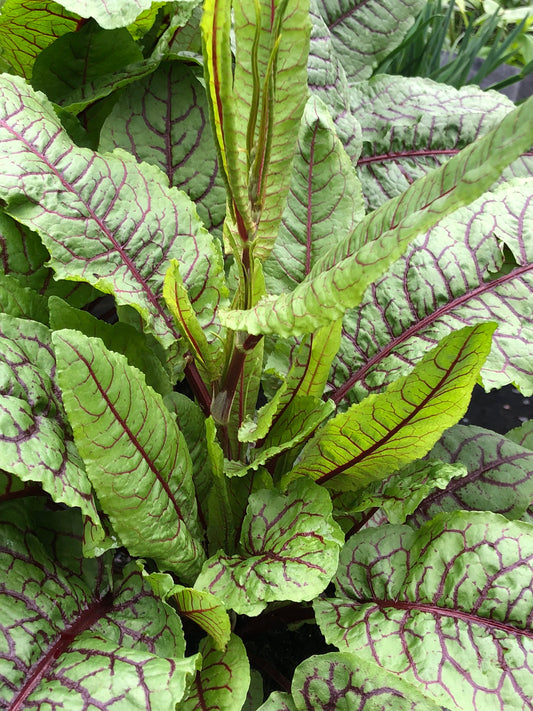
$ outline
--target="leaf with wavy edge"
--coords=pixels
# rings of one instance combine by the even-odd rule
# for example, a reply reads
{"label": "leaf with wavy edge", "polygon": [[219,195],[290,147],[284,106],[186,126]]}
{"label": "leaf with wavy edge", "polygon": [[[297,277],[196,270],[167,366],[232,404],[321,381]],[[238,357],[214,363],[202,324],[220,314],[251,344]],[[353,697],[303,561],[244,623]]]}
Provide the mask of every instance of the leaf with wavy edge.
{"label": "leaf with wavy edge", "polygon": [[180,705],[180,711],[202,711],[207,708],[211,711],[240,711],[244,703],[250,682],[250,669],[245,647],[239,637],[232,634],[226,650],[221,651],[215,647],[210,637],[205,638],[200,642],[199,651],[202,656],[202,668],[198,671],[195,679],[189,690],[188,694]]}
{"label": "leaf with wavy edge", "polygon": [[422,502],[413,515],[412,521],[418,524],[433,517],[437,513],[442,511],[469,510],[486,510],[501,514],[509,519],[520,519],[530,506],[533,499],[533,453],[524,446],[511,441],[508,437],[474,426],[457,425],[444,433],[429,455],[452,464],[461,464],[467,468],[467,476],[460,479],[452,480],[443,491],[435,491]]}
{"label": "leaf with wavy edge", "polygon": [[327,586],[336,568],[338,551],[344,539],[340,530],[331,515],[332,505],[327,491],[302,478],[290,484],[285,495],[274,489],[260,491],[251,495],[240,535],[240,549],[238,555],[228,556],[222,550],[206,562],[195,584],[195,588],[209,591],[238,614],[256,616],[271,602],[277,600],[303,601],[312,599]]}
{"label": "leaf with wavy edge", "polygon": [[519,427],[513,429],[506,433],[505,437],[528,449],[533,450],[533,420],[528,420]]}
{"label": "leaf with wavy edge", "polygon": [[52,256],[51,263],[58,276],[88,281],[106,293],[113,293],[119,304],[130,304],[142,315],[149,328],[167,348],[181,337],[162,301],[162,286],[169,259],[176,258],[183,266],[183,279],[189,291],[189,297],[197,312],[214,309],[212,298],[218,289],[211,289],[204,295],[206,278],[212,286],[219,284],[222,295],[224,274],[220,247],[201,225],[193,204],[185,194],[166,186],[164,176],[156,167],[145,164],[140,166],[125,151],[105,156],[75,146],[62,129],[50,104],[17,78],[3,75],[0,97],[0,162],[2,168],[0,195],[7,203],[6,211],[16,219],[38,231]]}
{"label": "leaf with wavy edge", "polygon": [[484,711],[488,708],[527,708],[533,693],[531,658],[533,651],[533,631],[531,627],[531,587],[533,552],[532,527],[528,524],[507,521],[504,517],[487,512],[456,512],[452,514],[440,514],[417,531],[405,526],[386,525],[361,532],[350,539],[343,550],[336,580],[336,597],[314,602],[317,621],[328,642],[371,661],[399,675],[444,706],[464,711]]}
{"label": "leaf with wavy edge", "polygon": [[503,169],[527,147],[533,143],[533,125],[529,119],[533,98],[506,116],[498,127],[460,153],[438,169],[415,183],[400,197],[392,200],[366,217],[340,246],[330,251],[313,269],[308,277],[292,293],[264,299],[251,310],[222,312],[220,317],[223,324],[233,329],[243,329],[253,333],[276,333],[283,336],[297,335],[312,331],[330,321],[341,317],[347,309],[356,306],[361,300],[367,286],[378,279],[388,266],[404,253],[408,245],[418,234],[427,230],[456,209],[473,201],[493,184]]}
{"label": "leaf with wavy edge", "polygon": [[[369,393],[381,390],[415,365],[425,352],[448,333],[464,326],[494,319],[499,323],[490,353],[482,369],[481,376],[486,389],[514,383],[527,395],[533,393],[533,361],[529,346],[533,338],[530,303],[533,286],[533,202],[531,198],[533,180],[529,179],[502,186],[454,214],[414,242],[408,252],[366,293],[360,308],[345,315],[341,349],[333,367],[328,394],[338,403],[347,399],[359,401]],[[505,266],[505,244],[517,263]]]}
{"label": "leaf with wavy edge", "polygon": [[222,179],[219,174],[215,147],[208,119],[208,107],[204,89],[193,71],[185,64],[173,61],[164,63],[153,73],[129,87],[127,92],[122,93],[102,127],[99,147],[99,151],[109,151],[118,147],[128,150],[140,161],[144,161],[158,166],[167,176],[171,185],[185,191],[194,202],[207,229],[216,233],[220,231],[224,220],[226,208],[226,194]]}
{"label": "leaf with wavy edge", "polygon": [[333,46],[331,34],[318,9],[316,0],[310,0],[310,17],[312,23],[308,62],[308,85],[311,92],[322,100],[327,106],[334,120],[336,132],[346,152],[355,165],[360,154],[362,141],[361,128],[355,115],[351,110],[351,91],[347,81],[345,72]]}
{"label": "leaf with wavy edge", "polygon": [[58,365],[58,377],[75,441],[103,510],[110,518],[113,528],[132,555],[152,557],[163,570],[173,570],[186,580],[193,578],[203,561],[190,456],[183,437],[159,395],[147,385],[143,374],[128,363],[126,357],[108,350],[99,339],[87,337],[76,331],[64,330],[52,334]]}
{"label": "leaf with wavy edge", "polygon": [[273,250],[264,265],[265,282],[269,293],[278,293],[292,289],[301,282],[320,258],[344,238],[350,235],[365,215],[360,183],[350,160],[337,137],[332,119],[325,104],[315,96],[311,96],[307,102],[301,122],[288,196],[280,228]]}
{"label": "leaf with wavy edge", "polygon": [[0,550],[2,586],[2,632],[12,660],[4,656],[0,666],[0,704],[13,709],[36,709],[52,706],[79,709],[93,707],[112,709],[118,699],[131,708],[146,706],[171,711],[182,697],[199,664],[198,656],[184,658],[185,645],[180,621],[174,610],[155,597],[134,567],[124,568],[122,580],[109,581],[110,559],[84,560],[81,554],[80,515],[74,511],[58,511],[37,515],[26,510],[17,502],[1,508],[2,541],[10,542]]}
{"label": "leaf with wavy edge", "polygon": [[2,57],[12,65],[16,72],[30,79],[35,60],[41,51],[52,43],[59,37],[66,33],[75,31],[79,26],[80,20],[77,7],[72,8],[72,13],[64,9],[59,3],[46,0],[28,3],[23,0],[7,0],[3,3],[0,18],[0,45],[2,49]]}
{"label": "leaf with wavy edge", "polygon": [[[442,492],[448,485],[457,486],[457,479],[464,479],[468,473],[467,467],[460,461],[449,463],[447,459],[443,461],[437,460],[438,444],[430,454],[431,459],[418,460],[404,467],[383,481],[370,484],[364,489],[356,493],[350,503],[349,509],[351,513],[362,512],[375,507],[382,509],[389,522],[393,524],[403,524],[410,515],[416,510],[420,503],[432,497],[432,492],[436,491],[437,497],[442,496]],[[447,435],[445,431],[443,438]]]}
{"label": "leaf with wavy edge", "polygon": [[0,314],[0,370],[2,383],[0,400],[1,404],[0,468],[19,477],[23,481],[40,483],[56,502],[78,507],[98,525],[100,521],[93,497],[92,487],[86,474],[83,462],[76,448],[63,406],[57,381],[56,364],[51,344],[51,335],[49,329],[41,323]]}
{"label": "leaf with wavy edge", "polygon": [[346,711],[351,708],[360,711],[382,711],[389,709],[396,711],[443,711],[442,707],[423,694],[413,685],[408,683],[398,676],[368,661],[348,652],[334,652],[322,655],[314,655],[299,664],[294,673],[290,695],[274,693],[257,711],[283,711],[288,708],[297,711]]}
{"label": "leaf with wavy edge", "polygon": [[358,0],[316,0],[319,10],[332,36],[333,45],[350,82],[356,82],[371,76],[372,71],[387,54],[399,45],[412,24],[416,15],[424,6],[424,0],[387,0],[386,4],[378,0],[367,0],[363,3]]}
{"label": "leaf with wavy edge", "polygon": [[[424,78],[391,77],[379,75],[366,82],[361,82],[353,87],[351,108],[361,125],[363,136],[363,149],[357,161],[357,174],[361,181],[367,206],[372,211],[391,198],[401,195],[414,181],[448,160],[467,145],[492,129],[516,106],[501,93],[483,91],[476,86],[470,85],[459,89]],[[504,171],[503,178],[533,175],[533,163],[530,153],[522,156]]]}
{"label": "leaf with wavy edge", "polygon": [[286,482],[301,476],[309,477],[335,489],[359,490],[374,481],[380,481],[401,467],[425,455],[438,440],[443,431],[455,424],[465,413],[481,366],[490,348],[494,324],[489,323],[463,329],[450,334],[434,349],[426,355],[410,374],[393,382],[384,393],[370,396],[329,421],[304,448],[298,463],[285,477]]}

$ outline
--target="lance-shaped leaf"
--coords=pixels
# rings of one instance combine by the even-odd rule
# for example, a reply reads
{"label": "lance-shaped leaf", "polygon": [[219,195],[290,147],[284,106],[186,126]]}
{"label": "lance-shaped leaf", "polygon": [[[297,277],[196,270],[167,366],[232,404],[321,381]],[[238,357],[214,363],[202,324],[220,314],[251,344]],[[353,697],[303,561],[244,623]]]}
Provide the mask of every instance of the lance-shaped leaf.
{"label": "lance-shaped leaf", "polygon": [[310,27],[308,0],[277,0],[273,3],[268,0],[260,0],[256,3],[238,0],[234,5],[236,48],[234,90],[236,119],[238,128],[246,138],[246,145],[241,145],[238,155],[244,175],[250,174],[248,190],[252,216],[258,223],[254,239],[254,253],[263,261],[270,252],[277,235],[291,179],[291,166],[301,118],[307,97],[307,63]]}
{"label": "lance-shaped leaf", "polygon": [[204,298],[206,281],[219,284],[221,294],[224,288],[219,246],[201,225],[193,204],[184,193],[168,188],[163,174],[154,166],[139,166],[132,157],[123,152],[103,157],[89,150],[76,147],[61,128],[52,107],[41,95],[37,95],[20,79],[3,75],[0,96],[0,165],[2,169],[0,195],[7,203],[6,211],[18,220],[38,231],[52,256],[51,264],[58,276],[88,281],[107,293],[114,293],[119,304],[131,304],[141,315],[163,344],[168,347],[180,336],[162,301],[162,286],[169,259],[175,257],[183,266],[183,280],[189,291],[189,298],[197,311],[214,309],[210,302],[212,291]]}
{"label": "lance-shaped leaf", "polygon": [[220,551],[206,562],[195,584],[196,588],[210,592],[239,614],[258,615],[269,602],[277,600],[310,601],[327,586],[336,568],[338,551],[343,539],[342,533],[331,515],[332,507],[328,492],[303,478],[290,485],[285,495],[274,489],[259,491],[251,496],[241,532],[239,554],[231,557]]}
{"label": "lance-shaped leaf", "polygon": [[291,404],[296,397],[308,397],[321,398],[331,363],[337,352],[340,344],[341,323],[339,321],[320,329],[315,333],[304,338],[298,348],[293,358],[290,370],[280,386],[269,402],[258,411],[254,423],[250,419],[244,423],[239,430],[239,439],[243,442],[254,442],[267,436],[271,428],[277,425],[278,420],[284,416],[285,411]]}
{"label": "lance-shaped leaf", "polygon": [[494,324],[481,324],[475,327],[467,327],[446,337],[438,346],[425,356],[412,373],[396,381],[382,394],[369,396],[364,401],[329,421],[306,446],[297,465],[287,476],[288,481],[299,476],[307,476],[338,489],[358,490],[373,481],[382,480],[402,466],[424,456],[438,440],[443,431],[455,424],[465,413],[469,403],[471,392],[482,364],[490,348]]}
{"label": "lance-shaped leaf", "polygon": [[452,464],[463,464],[468,470],[467,477],[452,480],[443,491],[435,491],[422,502],[414,514],[414,521],[419,523],[432,517],[440,511],[469,510],[486,510],[501,514],[510,519],[520,519],[530,506],[533,499],[533,452],[522,445],[518,444],[503,436],[478,427],[458,425],[445,432],[432,450],[430,456]]}
{"label": "lance-shaped leaf", "polygon": [[416,686],[443,706],[464,711],[481,711],[488,708],[527,708],[533,693],[533,677],[530,664],[533,646],[531,583],[532,579],[533,541],[531,524],[510,522],[501,516],[487,512],[457,512],[452,514],[440,514],[417,531],[409,527],[387,525],[366,530],[352,537],[343,550],[336,580],[337,594],[335,598],[316,601],[314,605],[318,623],[328,642],[378,664]]}
{"label": "lance-shaped leaf", "polygon": [[[461,462],[440,461],[436,459],[414,461],[383,481],[373,483],[354,495],[349,507],[351,512],[362,512],[375,507],[382,508],[389,522],[395,524],[402,524],[417,508],[421,502],[432,498],[431,493],[437,490],[437,499],[449,485],[456,487],[456,479],[464,479],[468,473],[467,467]],[[431,456],[437,456],[436,451],[432,451]],[[467,508],[460,506],[456,508]],[[448,434],[444,433],[443,438]]]}
{"label": "lance-shaped leaf", "polygon": [[343,338],[338,360],[333,365],[330,396],[338,403],[345,399],[360,400],[370,392],[380,390],[411,368],[427,350],[446,334],[459,328],[491,319],[498,320],[499,327],[495,334],[493,347],[482,370],[483,383],[487,389],[515,382],[524,394],[533,394],[533,363],[530,346],[533,337],[530,302],[533,288],[533,204],[531,200],[533,181],[528,179],[504,185],[454,214],[414,242],[408,252],[366,294],[360,307],[345,316]]}
{"label": "lance-shaped leaf", "polygon": [[[190,300],[180,272],[180,266],[176,259],[171,261],[163,286],[163,297],[168,308],[174,317],[177,326],[187,342],[192,354],[205,374],[208,381],[218,380],[222,374],[225,363],[225,350],[220,327],[217,322],[213,323],[213,314],[208,312],[205,318],[198,317],[195,312]],[[226,289],[224,294],[212,293],[211,303],[217,303],[221,297],[226,295]]]}
{"label": "lance-shaped leaf", "polygon": [[348,85],[345,72],[333,46],[331,34],[318,10],[316,0],[310,0],[310,16],[312,24],[308,62],[308,83],[310,91],[321,99],[327,106],[333,118],[337,134],[345,150],[355,165],[361,151],[361,129],[357,118],[351,110],[351,91]]}
{"label": "lance-shaped leaf", "polygon": [[348,709],[357,709],[357,711],[382,711],[386,709],[397,711],[442,711],[442,707],[423,694],[414,686],[395,675],[349,652],[333,653],[309,657],[296,668],[292,683],[292,695],[273,694],[257,711],[282,711],[286,709],[298,711],[344,711]]}
{"label": "lance-shaped leaf", "polygon": [[80,19],[77,7],[73,7],[71,13],[55,1],[47,0],[41,0],[37,2],[28,3],[23,0],[6,0],[2,5],[0,17],[0,45],[2,49],[2,56],[12,65],[16,72],[26,77],[31,77],[32,69],[35,59],[41,51],[52,43],[59,37],[69,32],[73,32],[78,28]]}
{"label": "lance-shaped leaf", "polygon": [[78,449],[85,463],[88,475],[97,493],[101,505],[123,543],[133,555],[153,557],[162,569],[174,570],[186,580],[192,578],[201,565],[203,556],[199,538],[196,503],[191,473],[192,465],[184,439],[161,397],[147,385],[141,372],[129,365],[125,357],[108,350],[99,339],[87,337],[75,331],[65,330],[52,334],[58,362],[58,378]]}
{"label": "lance-shaped leaf", "polygon": [[205,225],[211,231],[220,231],[225,214],[226,196],[223,181],[219,174],[215,147],[208,119],[208,109],[205,91],[192,69],[182,62],[164,62],[154,73],[132,85],[122,94],[102,127],[99,147],[100,151],[109,151],[118,147],[126,149],[138,159],[158,166],[167,176],[171,185],[185,191],[194,202]]}
{"label": "lance-shaped leaf", "polygon": [[99,517],[94,502],[91,485],[86,475],[84,465],[77,451],[63,407],[61,396],[56,380],[56,364],[51,344],[49,328],[40,323],[0,314],[0,391],[0,468],[19,477],[23,481],[40,483],[56,502],[79,507],[83,513],[91,517],[95,524],[99,524]]}
{"label": "lance-shaped leaf", "polygon": [[388,0],[386,4],[378,0],[369,0],[362,2],[355,0],[317,0],[317,6],[332,35],[334,47],[351,82],[356,82],[371,76],[372,71],[387,54],[400,44],[412,23],[415,16],[424,6],[423,0]]}
{"label": "lance-shaped leaf", "polygon": [[52,295],[48,301],[50,312],[50,327],[55,331],[62,329],[73,329],[81,332],[88,336],[100,338],[108,349],[119,352],[126,356],[128,362],[145,374],[147,384],[154,388],[157,392],[164,396],[172,392],[172,386],[160,360],[150,348],[145,334],[124,323],[109,324],[80,309],[73,308],[66,302]]}
{"label": "lance-shaped leaf", "polygon": [[360,184],[349,158],[336,135],[332,119],[324,103],[313,95],[308,101],[302,119],[294,161],[290,189],[279,232],[272,253],[264,265],[265,280],[269,293],[278,293],[292,289],[307,276],[320,257],[351,233],[364,216],[364,209]]}
{"label": "lance-shaped leaf", "polygon": [[529,120],[530,105],[527,103],[505,117],[499,126],[481,139],[466,148],[440,168],[416,182],[400,197],[392,200],[366,217],[338,247],[327,254],[313,269],[310,275],[291,294],[265,299],[252,309],[221,314],[221,322],[233,329],[244,329],[253,333],[277,333],[284,336],[295,335],[313,331],[321,325],[338,318],[348,309],[360,303],[366,286],[378,279],[381,273],[406,250],[407,246],[419,233],[427,230],[445,216],[463,205],[470,203],[489,188],[508,164],[533,142],[533,125]]}
{"label": "lance-shaped leaf", "polygon": [[126,568],[120,581],[114,585],[107,575],[109,560],[83,560],[81,553],[80,516],[74,511],[36,515],[11,502],[8,511],[4,505],[0,514],[2,529],[1,540],[10,544],[0,547],[3,650],[0,665],[0,705],[11,708],[37,709],[49,706],[83,709],[91,707],[113,709],[118,698],[131,708],[148,706],[164,710],[173,711],[195,673],[199,660],[195,657],[184,658],[184,639],[179,618],[171,608],[156,598],[135,569]]}
{"label": "lance-shaped leaf", "polygon": [[202,656],[202,666],[189,690],[188,694],[180,705],[180,711],[200,711],[207,708],[217,711],[240,711],[244,703],[250,682],[250,669],[245,647],[240,638],[233,634],[225,651],[221,651],[215,647],[211,638],[207,637],[200,642],[199,651]]}
{"label": "lance-shaped leaf", "polygon": [[[493,128],[514,108],[514,104],[502,94],[495,92],[485,92],[473,85],[458,89],[426,79],[394,77],[379,75],[367,82],[361,82],[353,87],[351,108],[361,125],[363,136],[363,147],[357,162],[357,173],[362,183],[365,199],[369,209],[375,209],[391,198],[401,195],[414,181],[448,160],[467,145]],[[533,161],[530,153],[522,156],[504,171],[505,178],[533,174]]]}
{"label": "lance-shaped leaf", "polygon": [[[81,17],[88,18],[94,18],[100,26],[106,29],[111,29],[125,27],[133,23],[139,15],[151,7],[153,0],[110,0],[109,2],[103,3],[98,0],[58,0],[59,4],[69,10],[77,12]],[[192,7],[198,4],[198,0],[180,0],[180,4],[188,4]]]}

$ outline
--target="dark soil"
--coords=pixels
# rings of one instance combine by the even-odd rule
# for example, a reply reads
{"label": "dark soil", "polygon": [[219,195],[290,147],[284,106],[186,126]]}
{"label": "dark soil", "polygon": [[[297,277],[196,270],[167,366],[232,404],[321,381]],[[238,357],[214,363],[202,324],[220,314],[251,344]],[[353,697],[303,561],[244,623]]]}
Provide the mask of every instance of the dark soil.
{"label": "dark soil", "polygon": [[521,426],[524,422],[533,418],[533,398],[524,397],[514,386],[508,386],[496,391],[486,393],[481,387],[476,385],[473,394],[471,403],[465,416],[461,421],[462,424],[476,425],[504,434],[511,429]]}

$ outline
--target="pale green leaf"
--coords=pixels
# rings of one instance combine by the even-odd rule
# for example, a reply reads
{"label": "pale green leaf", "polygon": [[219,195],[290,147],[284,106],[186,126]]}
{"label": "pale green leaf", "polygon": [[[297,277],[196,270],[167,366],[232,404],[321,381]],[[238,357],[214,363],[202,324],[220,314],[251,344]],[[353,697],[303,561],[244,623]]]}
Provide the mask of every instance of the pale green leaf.
{"label": "pale green leaf", "polygon": [[103,510],[110,519],[114,530],[132,555],[153,557],[163,570],[173,570],[187,580],[192,578],[201,565],[203,554],[199,538],[199,530],[190,456],[183,437],[159,395],[146,384],[143,374],[128,363],[125,357],[106,349],[100,339],[87,337],[76,331],[64,330],[52,334],[58,364],[58,378],[76,443]]}
{"label": "pale green leaf", "polygon": [[471,392],[482,364],[490,348],[494,324],[489,323],[463,329],[448,336],[435,348],[426,355],[410,374],[397,380],[382,394],[369,396],[361,403],[338,415],[327,423],[306,446],[297,465],[287,476],[286,482],[303,475],[338,489],[359,490],[371,482],[381,480],[401,467],[425,455],[438,440],[443,431],[455,424],[465,413],[469,403]]}
{"label": "pale green leaf", "polygon": [[332,505],[327,491],[304,478],[291,483],[285,495],[273,489],[259,491],[251,496],[241,532],[239,553],[231,557],[220,551],[206,562],[195,584],[196,589],[209,591],[223,601],[227,608],[235,610],[238,614],[257,615],[271,602],[277,600],[303,601],[312,599],[327,586],[336,568],[338,550],[343,541],[342,533],[331,516]]}

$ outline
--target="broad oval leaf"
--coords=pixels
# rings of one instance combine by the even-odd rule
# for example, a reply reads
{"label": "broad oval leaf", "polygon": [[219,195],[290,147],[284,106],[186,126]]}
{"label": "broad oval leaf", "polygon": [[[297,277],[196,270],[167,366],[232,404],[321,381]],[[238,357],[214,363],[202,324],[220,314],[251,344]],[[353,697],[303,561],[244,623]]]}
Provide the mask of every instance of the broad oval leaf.
{"label": "broad oval leaf", "polygon": [[190,67],[180,62],[165,62],[152,74],[131,86],[122,94],[102,127],[99,150],[108,151],[118,147],[128,150],[139,160],[156,165],[166,174],[171,185],[185,191],[196,204],[199,215],[207,228],[216,232],[221,230],[226,208],[226,196],[223,181],[219,174],[215,148],[208,120],[208,107],[204,89]]}
{"label": "broad oval leaf", "polygon": [[56,502],[78,507],[99,526],[100,520],[96,508],[91,485],[86,473],[83,462],[76,448],[64,409],[57,381],[56,364],[51,343],[51,334],[48,328],[41,323],[0,314],[0,468],[26,482],[39,482]]}
{"label": "broad oval leaf", "polygon": [[519,522],[510,522],[501,516],[487,512],[458,512],[451,514],[440,514],[417,531],[407,526],[384,525],[360,532],[350,539],[343,550],[336,580],[336,598],[317,600],[314,605],[318,623],[328,642],[371,661],[401,677],[444,706],[462,711],[484,711],[489,708],[526,709],[533,694],[533,676],[531,672],[533,645],[531,580],[533,573],[533,526]]}
{"label": "broad oval leaf", "polygon": [[[130,304],[139,312],[161,342],[168,347],[176,341],[179,334],[162,300],[162,286],[169,259],[175,257],[183,266],[183,278],[195,311],[209,311],[217,306],[210,301],[225,291],[221,248],[201,225],[193,204],[184,193],[167,187],[165,177],[155,166],[139,165],[124,151],[103,157],[92,151],[75,146],[62,129],[52,107],[42,95],[38,95],[19,78],[3,75],[0,93],[0,195],[7,203],[6,211],[16,219],[38,231],[52,256],[51,264],[59,277],[86,281],[115,296],[119,304]],[[214,288],[205,293],[206,279]]]}
{"label": "broad oval leaf", "polygon": [[417,688],[395,675],[353,654],[345,652],[333,653],[309,657],[296,668],[292,683],[292,695],[273,694],[257,711],[322,711],[326,710],[331,711],[384,711],[388,709],[396,711],[442,711],[442,707],[421,693]]}
{"label": "broad oval leaf", "polygon": [[490,347],[494,324],[482,324],[476,327],[463,329],[448,336],[419,363],[412,373],[392,383],[384,394],[373,395],[330,420],[305,447],[296,466],[286,477],[287,482],[298,476],[307,476],[333,488],[359,490],[373,481],[382,480],[402,466],[425,455],[444,431],[458,421],[466,411],[477,376]]}
{"label": "broad oval leaf", "polygon": [[433,492],[422,502],[413,515],[413,521],[419,523],[432,517],[440,511],[469,510],[486,510],[501,514],[510,519],[520,519],[530,506],[533,499],[533,452],[525,447],[512,441],[505,436],[474,426],[457,425],[444,433],[429,455],[451,464],[461,464],[467,468],[467,474],[464,478],[452,480],[444,490]]}
{"label": "broad oval leaf", "polygon": [[326,490],[305,479],[300,479],[289,486],[286,495],[274,489],[259,491],[251,496],[240,536],[240,550],[238,555],[228,556],[221,550],[206,562],[195,584],[196,588],[211,592],[237,613],[252,616],[258,615],[269,602],[277,600],[303,601],[312,599],[327,586],[335,570],[339,547],[343,540],[342,532],[333,520],[331,500]]}
{"label": "broad oval leaf", "polygon": [[58,364],[58,379],[76,443],[102,507],[123,543],[133,555],[148,556],[156,560],[161,569],[175,571],[187,581],[192,579],[201,566],[203,559],[190,457],[183,437],[160,395],[147,386],[143,374],[128,363],[125,357],[108,350],[100,339],[87,337],[76,331],[64,330],[52,334]]}
{"label": "broad oval leaf", "polygon": [[184,658],[184,638],[179,618],[173,610],[155,597],[134,566],[125,569],[121,580],[114,585],[106,573],[111,559],[83,560],[81,552],[80,516],[74,511],[41,514],[25,511],[20,503],[1,507],[1,540],[10,544],[0,546],[1,603],[3,614],[3,650],[0,661],[0,706],[13,709],[40,709],[53,706],[85,711],[95,707],[111,711],[121,705],[125,708],[154,708],[173,711],[195,673],[199,661],[197,657]]}
{"label": "broad oval leaf", "polygon": [[[107,0],[104,4],[99,0],[58,0],[58,3],[68,10],[74,11],[85,18],[94,18],[100,26],[106,29],[111,29],[125,27],[134,22],[139,15],[150,8],[154,0]],[[193,7],[198,4],[198,0],[180,0],[181,5],[187,4]],[[164,3],[170,0],[163,0]]]}
{"label": "broad oval leaf", "polygon": [[211,711],[240,711],[246,698],[250,681],[250,669],[245,647],[240,638],[232,634],[227,647],[224,652],[217,649],[210,637],[205,638],[200,642],[199,651],[202,657],[202,666],[190,688],[187,696],[180,705],[180,711],[202,711],[207,708]]}

